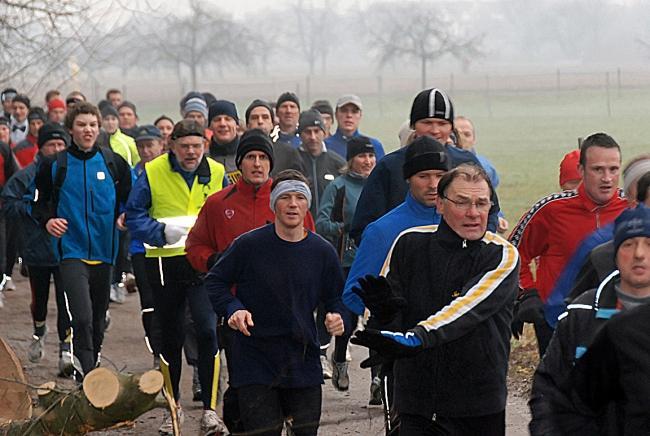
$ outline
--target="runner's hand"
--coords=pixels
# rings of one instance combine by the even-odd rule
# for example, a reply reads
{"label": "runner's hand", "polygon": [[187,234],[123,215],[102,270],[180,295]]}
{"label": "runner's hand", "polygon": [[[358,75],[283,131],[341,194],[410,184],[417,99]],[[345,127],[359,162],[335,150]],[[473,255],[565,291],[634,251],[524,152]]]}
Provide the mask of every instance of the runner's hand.
{"label": "runner's hand", "polygon": [[371,275],[368,275],[358,280],[359,286],[352,287],[352,291],[360,297],[372,315],[382,324],[386,324],[393,320],[400,310],[407,306],[406,300],[402,297],[394,293],[385,277],[376,277]]}
{"label": "runner's hand", "polygon": [[62,218],[53,218],[48,220],[46,224],[46,230],[53,236],[60,239],[67,230],[67,225],[68,223],[66,219]]}
{"label": "runner's hand", "polygon": [[174,225],[166,224],[164,228],[164,234],[167,245],[172,245],[178,242],[182,237],[186,235],[187,229],[183,227]]}
{"label": "runner's hand", "polygon": [[116,225],[119,230],[122,231],[126,231],[127,229],[125,221],[125,213],[123,213],[119,215],[116,221]]}
{"label": "runner's hand", "polygon": [[339,313],[327,313],[325,319],[325,325],[328,333],[333,336],[342,336],[344,332],[344,323],[342,318]]}
{"label": "runner's hand", "polygon": [[254,325],[252,318],[252,314],[246,310],[238,310],[234,312],[228,320],[228,325],[233,329],[239,331],[246,336],[252,336],[248,329],[248,327],[253,327]]}

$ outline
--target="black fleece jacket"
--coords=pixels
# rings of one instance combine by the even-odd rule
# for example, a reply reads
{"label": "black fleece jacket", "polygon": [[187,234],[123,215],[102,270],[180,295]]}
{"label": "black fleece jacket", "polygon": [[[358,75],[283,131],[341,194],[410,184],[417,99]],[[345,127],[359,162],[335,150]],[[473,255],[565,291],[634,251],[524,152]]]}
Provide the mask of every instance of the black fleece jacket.
{"label": "black fleece jacket", "polygon": [[404,331],[412,329],[421,340],[425,349],[414,357],[395,360],[394,366],[395,388],[395,406],[399,413],[417,414],[431,419],[435,415],[450,417],[480,416],[504,411],[506,402],[506,377],[510,347],[510,327],[513,305],[518,283],[519,258],[515,248],[503,238],[488,231],[481,240],[467,241],[458,236],[443,220],[439,226],[425,226],[410,229],[399,238],[389,256],[390,261],[387,276],[392,289],[407,300],[408,305],[390,326],[392,330]]}

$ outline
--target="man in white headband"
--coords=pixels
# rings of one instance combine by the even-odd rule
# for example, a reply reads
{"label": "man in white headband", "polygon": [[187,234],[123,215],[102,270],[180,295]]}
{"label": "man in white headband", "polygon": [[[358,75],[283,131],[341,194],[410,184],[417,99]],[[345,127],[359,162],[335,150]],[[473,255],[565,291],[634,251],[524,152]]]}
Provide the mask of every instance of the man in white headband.
{"label": "man in white headband", "polygon": [[[337,255],[329,243],[303,226],[311,201],[311,192],[303,175],[293,169],[279,172],[272,185],[270,205],[275,214],[274,222],[243,234],[234,241],[205,277],[205,286],[214,309],[219,317],[224,317],[235,332],[231,339],[229,362],[229,384],[237,390],[241,420],[246,433],[268,432],[280,435],[285,416],[292,416],[291,426],[296,434],[316,436],[320,420],[322,397],[321,386],[323,382],[316,328],[313,312],[321,302],[326,308],[325,326],[331,335],[340,336],[347,327],[340,314],[344,309],[341,300],[343,276]],[[236,285],[236,296],[231,292]]]}

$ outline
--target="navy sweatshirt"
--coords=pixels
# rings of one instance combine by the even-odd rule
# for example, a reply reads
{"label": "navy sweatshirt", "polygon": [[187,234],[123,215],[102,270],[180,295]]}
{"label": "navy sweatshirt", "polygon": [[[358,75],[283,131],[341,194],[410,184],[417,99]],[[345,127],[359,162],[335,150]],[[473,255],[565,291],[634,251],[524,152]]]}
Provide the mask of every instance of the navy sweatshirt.
{"label": "navy sweatshirt", "polygon": [[[317,386],[323,382],[316,328],[313,313],[321,300],[328,312],[344,313],[341,296],[344,281],[338,258],[332,246],[323,238],[311,232],[300,242],[288,242],[278,237],[273,223],[243,234],[236,239],[206,276],[205,286],[214,309],[219,316],[225,316],[226,321],[235,311],[245,309],[251,313],[254,326],[248,328],[252,335],[248,337],[238,331],[234,333],[228,357],[230,364],[230,384],[235,387],[257,384],[276,387],[291,388]],[[236,285],[236,297],[230,290]]]}

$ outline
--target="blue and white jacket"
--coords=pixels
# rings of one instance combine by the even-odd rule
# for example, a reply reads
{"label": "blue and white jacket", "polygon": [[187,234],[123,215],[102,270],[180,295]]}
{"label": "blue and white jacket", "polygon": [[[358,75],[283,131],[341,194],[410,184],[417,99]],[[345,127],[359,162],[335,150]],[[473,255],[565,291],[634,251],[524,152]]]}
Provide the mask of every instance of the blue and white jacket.
{"label": "blue and white jacket", "polygon": [[116,219],[127,199],[131,186],[131,178],[130,167],[120,155],[114,153],[114,158],[118,180],[114,180],[102,154],[96,144],[88,153],[83,151],[73,144],[61,153],[68,153],[66,176],[59,191],[58,202],[54,198],[54,183],[57,171],[56,159],[44,160],[39,167],[35,181],[39,196],[32,214],[43,227],[50,218],[66,218],[68,229],[61,238],[52,238],[55,248],[54,250],[58,260],[71,259],[79,259],[114,264],[119,246]]}

